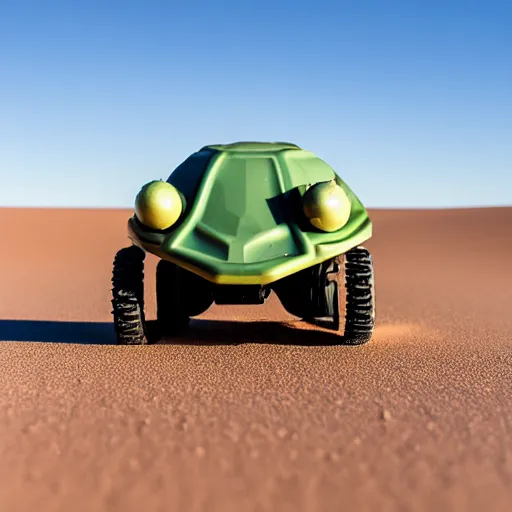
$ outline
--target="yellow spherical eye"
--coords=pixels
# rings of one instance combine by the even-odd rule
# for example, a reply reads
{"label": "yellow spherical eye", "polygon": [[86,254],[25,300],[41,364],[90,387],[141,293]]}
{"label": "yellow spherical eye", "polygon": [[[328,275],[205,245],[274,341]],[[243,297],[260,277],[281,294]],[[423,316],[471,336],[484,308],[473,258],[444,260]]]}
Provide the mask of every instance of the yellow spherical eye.
{"label": "yellow spherical eye", "polygon": [[160,230],[168,229],[178,220],[182,212],[183,206],[181,196],[174,186],[162,180],[156,180],[144,185],[136,197],[135,204],[135,213],[140,222],[146,226],[153,229]]}
{"label": "yellow spherical eye", "polygon": [[338,230],[346,224],[350,216],[351,207],[350,200],[343,188],[338,185],[334,180],[331,181],[318,183],[309,188],[303,196],[303,210],[312,225],[318,229],[327,232],[332,232]]}

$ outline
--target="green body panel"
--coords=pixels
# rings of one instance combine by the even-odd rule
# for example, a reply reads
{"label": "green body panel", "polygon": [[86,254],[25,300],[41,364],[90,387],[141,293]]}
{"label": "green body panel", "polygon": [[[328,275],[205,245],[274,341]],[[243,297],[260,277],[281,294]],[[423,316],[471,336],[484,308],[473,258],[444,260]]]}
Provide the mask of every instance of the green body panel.
{"label": "green body panel", "polygon": [[[329,165],[312,153],[289,143],[244,143],[206,146],[183,162],[171,175],[167,181],[176,187],[183,196],[185,204],[184,213],[175,226],[165,232],[152,231],[145,228],[133,216],[129,223],[130,236],[135,243],[146,250],[192,271],[215,283],[224,284],[257,284],[264,285],[341,254],[369,239],[372,233],[372,225],[367,213],[360,201]],[[321,232],[303,220],[301,198],[309,185],[334,179],[344,189],[352,202],[350,219],[340,230],[329,233]]]}
{"label": "green body panel", "polygon": [[287,149],[296,149],[300,150],[299,146],[291,143],[283,142],[275,142],[271,143],[267,142],[235,142],[237,143],[225,144],[215,144],[206,146],[201,149],[212,149],[220,151],[229,152],[272,152],[281,151]]}

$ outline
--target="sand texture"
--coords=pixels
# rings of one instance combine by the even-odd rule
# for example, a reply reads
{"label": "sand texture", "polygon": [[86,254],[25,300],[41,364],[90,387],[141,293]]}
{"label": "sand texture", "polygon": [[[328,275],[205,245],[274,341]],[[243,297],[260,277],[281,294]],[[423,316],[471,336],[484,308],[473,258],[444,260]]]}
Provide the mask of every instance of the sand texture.
{"label": "sand texture", "polygon": [[[188,336],[144,347],[116,347],[111,320],[110,281],[114,252],[127,245],[126,224],[130,211],[0,209],[2,248],[0,272],[0,511],[75,512],[210,511],[214,512],[391,511],[512,511],[512,207],[440,211],[371,211],[375,235],[368,245],[375,262],[378,327],[371,343],[357,347],[335,346],[336,335],[309,326],[288,315],[274,296],[265,306],[215,306],[195,321]],[[150,320],[155,316],[154,282],[155,258],[148,256],[146,270],[147,313]]]}

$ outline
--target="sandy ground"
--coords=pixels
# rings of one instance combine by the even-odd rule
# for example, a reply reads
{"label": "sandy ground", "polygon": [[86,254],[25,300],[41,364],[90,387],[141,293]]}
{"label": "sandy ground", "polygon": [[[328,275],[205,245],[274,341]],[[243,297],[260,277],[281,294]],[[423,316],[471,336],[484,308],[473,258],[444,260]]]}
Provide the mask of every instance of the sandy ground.
{"label": "sandy ground", "polygon": [[[280,511],[511,511],[512,499],[512,208],[442,211],[372,211],[375,236],[368,245],[375,258],[378,325],[373,341],[361,347],[332,346],[335,336],[293,320],[275,299],[262,307],[214,307],[195,323],[188,338],[145,347],[115,347],[110,312],[110,277],[112,257],[126,243],[127,211],[1,210],[2,248],[0,279],[0,511]],[[148,318],[154,318],[154,258],[147,258]]]}

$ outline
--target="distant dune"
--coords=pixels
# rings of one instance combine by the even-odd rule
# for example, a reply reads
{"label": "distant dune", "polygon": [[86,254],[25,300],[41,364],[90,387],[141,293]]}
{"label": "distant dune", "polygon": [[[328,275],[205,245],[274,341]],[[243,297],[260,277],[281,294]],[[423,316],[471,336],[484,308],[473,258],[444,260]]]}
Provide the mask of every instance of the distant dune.
{"label": "distant dune", "polygon": [[[111,323],[110,280],[114,252],[126,245],[127,210],[0,209],[2,244],[0,282],[0,511],[132,511],[153,510],[245,512],[252,511],[509,511],[512,498],[512,207],[442,210],[373,210],[374,237],[367,245],[374,257],[376,279],[377,327],[373,341],[357,348],[332,345],[336,335],[303,324],[286,313],[275,297],[263,307],[214,307],[193,323],[189,336],[146,347],[116,347]],[[148,318],[155,318],[154,281],[155,257],[147,258],[146,279]]]}

